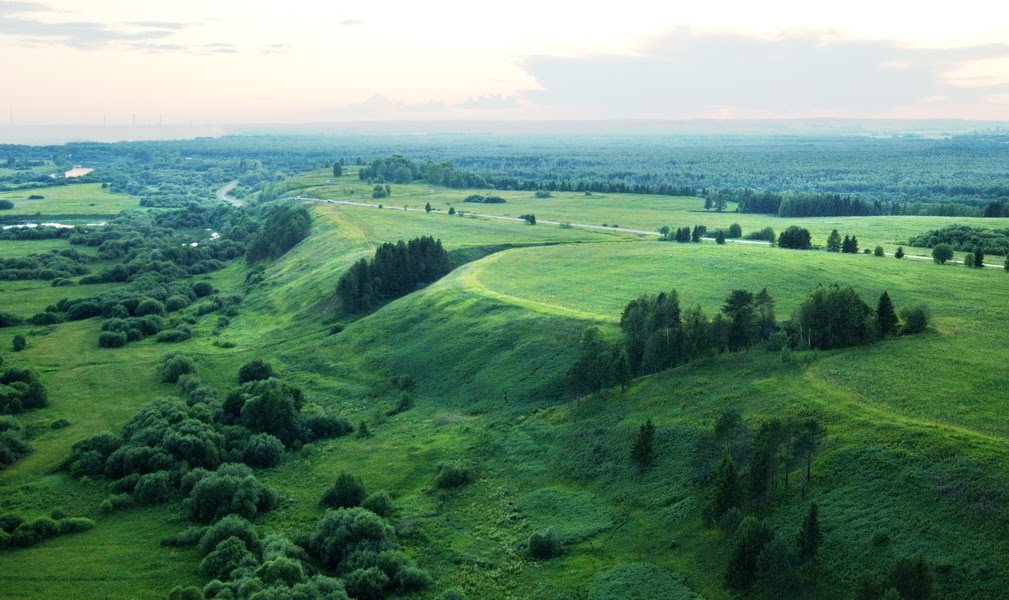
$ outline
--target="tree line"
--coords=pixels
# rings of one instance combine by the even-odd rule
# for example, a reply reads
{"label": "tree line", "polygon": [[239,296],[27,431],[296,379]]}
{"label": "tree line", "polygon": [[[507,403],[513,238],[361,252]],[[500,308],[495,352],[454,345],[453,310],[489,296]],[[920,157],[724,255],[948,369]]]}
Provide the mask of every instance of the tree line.
{"label": "tree line", "polygon": [[339,278],[336,292],[344,311],[359,312],[369,310],[381,302],[405,295],[446,275],[452,268],[451,260],[440,241],[427,235],[407,242],[385,243],[380,246],[371,260],[361,259]]}

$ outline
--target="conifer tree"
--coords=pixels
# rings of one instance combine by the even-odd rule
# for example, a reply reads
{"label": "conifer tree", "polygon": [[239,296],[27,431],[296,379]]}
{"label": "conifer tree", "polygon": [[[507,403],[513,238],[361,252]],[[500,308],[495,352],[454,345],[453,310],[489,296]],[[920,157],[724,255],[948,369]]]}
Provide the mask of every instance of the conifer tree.
{"label": "conifer tree", "polygon": [[643,472],[652,466],[655,460],[654,449],[654,440],[655,428],[650,418],[646,422],[641,425],[631,450],[631,460],[639,472]]}
{"label": "conifer tree", "polygon": [[822,540],[822,534],[820,530],[818,518],[818,507],[816,503],[811,503],[800,530],[797,541],[800,558],[804,561],[815,561],[819,545]]}
{"label": "conifer tree", "polygon": [[826,248],[827,252],[840,252],[841,248],[841,238],[839,233],[837,229],[833,229],[829,235],[826,242]]}
{"label": "conifer tree", "polygon": [[886,291],[884,291],[879,299],[876,311],[876,326],[880,337],[885,337],[895,333],[898,322],[897,316],[891,301]]}

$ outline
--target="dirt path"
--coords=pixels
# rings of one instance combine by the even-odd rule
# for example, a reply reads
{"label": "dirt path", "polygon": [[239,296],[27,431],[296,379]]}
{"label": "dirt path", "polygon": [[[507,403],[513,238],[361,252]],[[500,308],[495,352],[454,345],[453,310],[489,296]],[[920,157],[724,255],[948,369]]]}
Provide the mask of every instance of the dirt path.
{"label": "dirt path", "polygon": [[239,184],[238,180],[234,180],[224,185],[217,191],[216,196],[218,200],[229,203],[234,206],[238,207],[242,206],[243,202],[242,200],[229,196],[230,192]]}

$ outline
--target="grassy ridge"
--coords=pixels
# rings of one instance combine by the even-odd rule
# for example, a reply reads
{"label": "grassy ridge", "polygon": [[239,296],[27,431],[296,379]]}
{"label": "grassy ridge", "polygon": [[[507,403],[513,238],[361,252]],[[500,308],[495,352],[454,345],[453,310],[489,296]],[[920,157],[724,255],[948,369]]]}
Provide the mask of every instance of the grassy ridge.
{"label": "grassy ridge", "polygon": [[[317,498],[342,469],[361,476],[369,488],[393,493],[407,551],[435,576],[436,586],[420,598],[436,598],[442,589],[455,586],[475,598],[588,597],[602,575],[623,564],[645,562],[685,577],[686,586],[708,598],[727,597],[720,584],[728,549],[720,533],[701,527],[694,444],[725,406],[738,406],[751,421],[783,414],[818,415],[830,433],[815,466],[812,496],[820,504],[825,534],[822,582],[807,597],[844,597],[858,573],[919,550],[950,569],[939,576],[940,586],[955,596],[989,596],[1009,583],[997,565],[1004,548],[1008,460],[1000,365],[1007,335],[1006,274],[882,258],[748,247],[638,242],[636,236],[390,210],[315,205],[312,234],[269,268],[220,337],[237,344],[228,350],[212,346],[213,314],[200,322],[191,341],[169,346],[143,340],[118,351],[96,348],[97,321],[64,324],[29,337],[29,349],[17,355],[6,350],[9,336],[33,327],[0,330],[6,360],[38,369],[50,391],[51,406],[25,415],[25,421],[43,427],[60,416],[73,422],[66,430],[47,430],[31,441],[37,452],[0,473],[0,510],[42,515],[54,506],[99,519],[97,528],[85,534],[56,538],[32,549],[0,552],[0,584],[7,598],[73,593],[86,597],[161,597],[177,583],[195,582],[195,555],[159,547],[157,540],[183,527],[174,508],[133,509],[100,516],[101,482],[74,481],[50,471],[73,442],[99,429],[115,429],[148,399],[174,391],[156,380],[154,365],[164,351],[182,349],[197,358],[202,379],[226,392],[241,363],[263,357],[304,388],[310,400],[356,421],[368,420],[374,437],[328,440],[309,445],[262,475],[283,494],[281,508],[258,521],[262,532],[303,532],[321,515]],[[803,353],[795,366],[763,351],[724,356],[635,381],[627,390],[565,403],[560,384],[581,331],[592,323],[614,324],[624,303],[640,293],[678,288],[684,305],[700,303],[711,315],[730,289],[769,287],[784,317],[818,281],[853,283],[868,300],[887,288],[899,306],[926,300],[936,313],[937,332],[844,351]],[[423,234],[440,237],[451,251],[507,244],[555,244],[502,251],[467,265],[439,282],[354,321],[339,313],[331,298],[339,273],[379,243]],[[649,416],[658,426],[659,464],[647,476],[636,476],[626,458],[634,430]],[[569,541],[564,555],[547,563],[527,559],[521,548],[528,535],[554,523]],[[434,468],[445,461],[470,464],[478,475],[476,483],[449,493],[433,489]],[[807,502],[794,487],[780,493],[773,522],[789,537],[797,529]],[[400,394],[388,379],[409,374],[416,382],[414,409],[392,418],[376,416],[392,407]],[[241,293],[247,267],[237,264],[212,276],[224,293]],[[16,298],[22,314],[44,288],[15,292],[4,283],[0,298]],[[394,200],[416,205],[426,186],[393,186]],[[367,188],[346,176],[337,191]],[[349,324],[342,334],[328,335],[333,319]],[[899,230],[902,218],[884,218],[881,226]],[[306,179],[316,186],[328,179],[317,172]]]}

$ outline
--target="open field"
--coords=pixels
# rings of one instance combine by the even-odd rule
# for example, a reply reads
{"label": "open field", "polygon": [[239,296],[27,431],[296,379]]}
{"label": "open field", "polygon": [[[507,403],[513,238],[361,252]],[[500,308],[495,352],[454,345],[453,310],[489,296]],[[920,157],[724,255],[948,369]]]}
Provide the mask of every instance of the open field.
{"label": "open field", "polygon": [[[321,513],[317,498],[341,470],[360,475],[369,489],[392,493],[407,552],[435,578],[431,589],[413,597],[433,600],[452,587],[472,598],[588,598],[601,576],[626,563],[647,562],[685,578],[685,586],[709,599],[729,597],[721,584],[729,547],[719,530],[703,528],[700,515],[707,493],[696,485],[696,444],[724,408],[735,406],[753,424],[777,415],[818,416],[828,433],[814,466],[810,495],[779,489],[770,518],[783,535],[794,536],[810,498],[819,503],[824,532],[820,578],[804,598],[847,597],[858,574],[921,551],[938,566],[937,585],[950,597],[990,597],[1009,585],[1003,564],[1009,503],[1009,438],[1003,362],[1009,335],[1009,274],[918,261],[785,250],[760,246],[666,243],[629,234],[402,211],[402,205],[460,209],[651,229],[663,224],[784,228],[785,223],[809,224],[820,239],[839,222],[863,244],[891,244],[923,229],[965,220],[948,218],[798,219],[696,213],[697,199],[646,197],[581,198],[563,193],[545,201],[503,191],[507,205],[462,205],[466,191],[395,185],[382,210],[311,202],[313,226],[310,236],[266,269],[264,281],[249,291],[238,316],[215,338],[213,314],[198,320],[192,340],[160,345],[149,339],[114,350],[96,348],[97,319],[45,327],[0,328],[0,350],[9,365],[34,367],[50,390],[50,406],[21,417],[37,430],[33,453],[0,473],[0,510],[40,516],[55,507],[98,520],[92,532],[53,539],[31,549],[0,551],[0,585],[4,598],[51,596],[158,598],[179,583],[199,583],[195,551],[160,547],[158,540],[185,527],[175,506],[98,512],[103,484],[52,471],[74,443],[98,430],[117,430],[142,404],[175,389],[158,381],[154,366],[165,351],[183,350],[195,357],[203,380],[226,395],[242,363],[264,357],[305,390],[310,401],[372,428],[372,438],[348,437],[311,443],[260,475],[282,493],[281,508],[256,520],[261,533],[307,531]],[[711,316],[730,290],[769,288],[782,320],[817,283],[851,284],[871,303],[886,289],[899,307],[924,301],[936,316],[932,332],[844,350],[796,353],[794,365],[763,349],[717,357],[640,379],[627,387],[572,402],[561,385],[583,329],[596,324],[613,333],[623,305],[638,295],[677,288],[684,308],[698,303]],[[370,255],[377,244],[422,235],[436,236],[463,265],[442,280],[358,318],[340,313],[332,296],[338,277],[352,262]],[[45,287],[44,281],[0,283],[3,309],[26,317],[62,297],[99,292],[104,286]],[[315,173],[287,182],[288,193],[369,201],[368,186],[348,176],[325,188],[326,175]],[[657,425],[658,465],[642,476],[626,460],[634,432],[647,417]],[[529,534],[551,524],[566,537],[565,555],[550,561],[531,561],[521,549]],[[472,465],[477,482],[452,492],[433,489],[434,470],[446,460]],[[416,381],[415,409],[381,418],[400,395],[388,378],[407,374]],[[245,263],[236,263],[209,277],[223,293],[244,293]],[[27,334],[30,346],[20,354],[8,351],[14,333]],[[62,430],[46,428],[59,417],[72,423]],[[335,320],[347,325],[339,335],[328,334]],[[213,346],[219,339],[236,343],[234,349]]]}
{"label": "open field", "polygon": [[[0,211],[0,217],[5,217],[9,220],[24,217],[33,222],[36,215],[45,220],[70,221],[74,224],[111,217],[123,210],[139,208],[139,198],[124,194],[114,193],[102,188],[100,183],[73,184],[7,192],[0,192],[0,198],[12,201],[15,206],[10,210]],[[40,200],[28,200],[30,195],[39,195],[45,198]]]}

